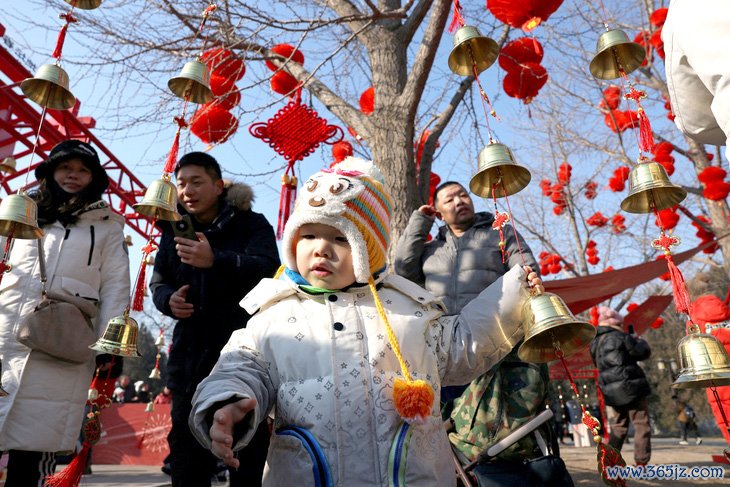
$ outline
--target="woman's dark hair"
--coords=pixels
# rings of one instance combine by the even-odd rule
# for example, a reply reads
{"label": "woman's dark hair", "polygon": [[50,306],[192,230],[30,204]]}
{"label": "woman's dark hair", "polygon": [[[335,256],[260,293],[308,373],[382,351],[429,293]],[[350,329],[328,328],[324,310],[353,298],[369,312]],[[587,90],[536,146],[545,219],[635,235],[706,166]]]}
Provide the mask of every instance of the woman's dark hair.
{"label": "woman's dark hair", "polygon": [[28,194],[36,203],[38,207],[38,225],[43,226],[58,221],[65,226],[75,223],[78,219],[79,212],[89,205],[99,200],[102,196],[98,185],[92,183],[76,194],[71,194],[64,191],[56,182],[51,171],[45,178],[40,180],[40,184],[37,190]]}

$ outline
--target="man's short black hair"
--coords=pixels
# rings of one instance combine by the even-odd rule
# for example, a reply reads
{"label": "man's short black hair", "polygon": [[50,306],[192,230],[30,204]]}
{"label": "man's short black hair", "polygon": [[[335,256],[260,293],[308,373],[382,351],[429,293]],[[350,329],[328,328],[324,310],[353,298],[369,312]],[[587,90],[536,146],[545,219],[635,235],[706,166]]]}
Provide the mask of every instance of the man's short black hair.
{"label": "man's short black hair", "polygon": [[434,205],[436,204],[437,200],[437,196],[440,191],[446,187],[454,185],[458,185],[465,190],[467,189],[460,183],[455,181],[446,181],[438,186],[434,191],[433,196]]}
{"label": "man's short black hair", "polygon": [[175,167],[175,173],[176,177],[181,168],[189,165],[193,165],[203,167],[208,174],[215,180],[219,180],[222,179],[222,172],[219,164],[215,158],[204,152],[190,152],[181,157]]}

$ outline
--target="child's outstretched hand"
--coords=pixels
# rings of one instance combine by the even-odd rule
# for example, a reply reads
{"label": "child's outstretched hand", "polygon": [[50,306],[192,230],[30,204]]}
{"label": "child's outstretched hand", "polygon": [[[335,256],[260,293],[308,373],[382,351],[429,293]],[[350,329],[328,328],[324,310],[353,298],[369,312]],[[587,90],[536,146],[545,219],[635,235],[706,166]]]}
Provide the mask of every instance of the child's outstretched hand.
{"label": "child's outstretched hand", "polygon": [[527,266],[523,266],[524,271],[527,273],[527,281],[532,290],[532,295],[538,295],[544,293],[545,291],[543,284],[541,279],[536,272],[533,271],[531,267]]}
{"label": "child's outstretched hand", "polygon": [[234,468],[238,468],[240,464],[239,460],[233,454],[233,426],[244,419],[248,412],[254,409],[257,404],[255,398],[249,398],[225,405],[214,413],[214,421],[209,433],[212,441],[212,445],[211,449],[213,453],[224,461],[227,466]]}

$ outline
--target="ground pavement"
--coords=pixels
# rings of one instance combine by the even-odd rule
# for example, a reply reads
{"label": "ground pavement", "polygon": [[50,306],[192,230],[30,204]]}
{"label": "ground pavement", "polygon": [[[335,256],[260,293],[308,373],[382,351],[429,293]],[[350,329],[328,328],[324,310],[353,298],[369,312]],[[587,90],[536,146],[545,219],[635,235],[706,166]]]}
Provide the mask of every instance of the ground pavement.
{"label": "ground pavement", "polygon": [[[696,445],[691,441],[689,446],[680,446],[676,438],[653,438],[652,443],[653,450],[651,463],[656,465],[678,464],[689,467],[700,466],[719,466],[724,468],[725,478],[721,480],[688,481],[670,480],[631,480],[628,485],[637,486],[675,486],[679,487],[721,485],[730,485],[730,464],[712,463],[712,455],[721,455],[726,444],[724,440],[719,438],[705,438],[701,445]],[[84,476],[80,486],[87,487],[164,487],[170,485],[170,478],[161,472],[158,467],[151,467],[116,465],[93,465],[93,474]],[[596,472],[596,447],[575,448],[569,444],[561,447],[561,453],[577,486],[583,487],[604,486]],[[624,446],[623,453],[628,465],[633,465],[633,443]],[[224,487],[226,483],[214,483],[213,487]]]}

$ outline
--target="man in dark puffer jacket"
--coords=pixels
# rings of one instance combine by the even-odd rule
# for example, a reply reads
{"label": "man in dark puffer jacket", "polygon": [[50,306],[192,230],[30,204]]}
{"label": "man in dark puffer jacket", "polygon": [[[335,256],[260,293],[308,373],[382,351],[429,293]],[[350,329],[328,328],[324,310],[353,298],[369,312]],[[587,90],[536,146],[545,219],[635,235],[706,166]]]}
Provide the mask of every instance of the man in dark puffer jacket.
{"label": "man in dark puffer jacket", "polygon": [[607,405],[614,410],[609,413],[611,429],[610,445],[620,451],[628,433],[629,420],[633,424],[635,432],[634,439],[634,456],[636,465],[646,465],[651,459],[651,431],[648,410],[648,397],[651,392],[650,386],[642,369],[636,362],[648,359],[652,351],[646,341],[632,334],[625,333],[622,328],[623,318],[614,310],[607,307],[600,307],[597,335],[591,345],[591,355],[599,371],[599,384]]}

